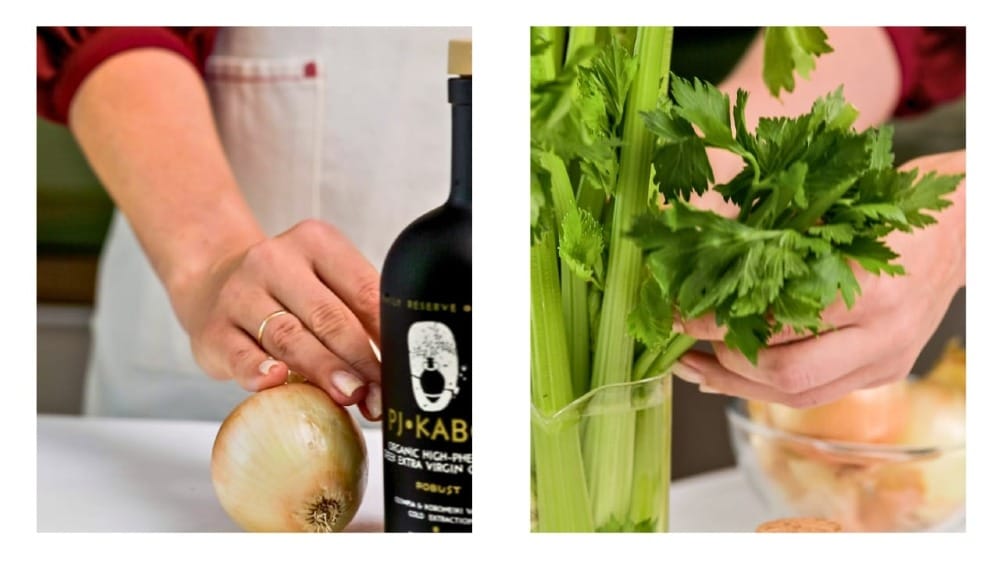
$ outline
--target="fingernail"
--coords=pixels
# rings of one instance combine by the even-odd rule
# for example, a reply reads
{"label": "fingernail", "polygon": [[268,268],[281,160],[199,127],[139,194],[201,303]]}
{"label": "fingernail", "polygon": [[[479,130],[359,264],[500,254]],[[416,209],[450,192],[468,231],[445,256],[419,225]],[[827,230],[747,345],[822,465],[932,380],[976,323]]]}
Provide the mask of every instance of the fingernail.
{"label": "fingernail", "polygon": [[703,393],[710,394],[721,394],[723,393],[719,390],[706,384],[699,385],[699,391]]}
{"label": "fingernail", "polygon": [[678,333],[682,333],[684,331],[684,327],[682,323],[679,321],[674,321],[672,325],[672,332],[676,334]]}
{"label": "fingernail", "polygon": [[356,390],[363,386],[363,382],[356,376],[350,373],[343,371],[337,371],[332,374],[331,379],[333,386],[344,395],[351,398]]}
{"label": "fingernail", "polygon": [[380,385],[376,383],[370,383],[365,400],[365,405],[370,415],[373,419],[377,419],[381,417],[382,412],[381,391]]}
{"label": "fingernail", "polygon": [[700,372],[689,366],[680,362],[676,362],[672,368],[674,374],[681,379],[693,384],[702,384],[704,381],[704,377]]}
{"label": "fingernail", "polygon": [[262,375],[267,376],[270,370],[275,366],[280,363],[270,357],[262,362],[259,366],[259,371]]}

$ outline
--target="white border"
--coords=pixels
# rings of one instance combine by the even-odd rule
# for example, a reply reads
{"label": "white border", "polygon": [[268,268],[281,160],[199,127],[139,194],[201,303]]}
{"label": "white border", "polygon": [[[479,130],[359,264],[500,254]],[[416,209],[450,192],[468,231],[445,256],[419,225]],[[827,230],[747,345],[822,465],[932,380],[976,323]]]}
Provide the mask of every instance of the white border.
{"label": "white border", "polygon": [[[5,551],[32,560],[94,558],[125,561],[225,558],[243,561],[346,560],[406,561],[542,559],[603,560],[751,560],[842,561],[854,554],[862,560],[980,560],[972,553],[996,553],[997,465],[996,445],[998,381],[990,356],[997,308],[996,250],[997,174],[992,169],[996,133],[995,22],[958,1],[930,3],[826,2],[737,3],[604,1],[499,3],[453,2],[319,2],[285,1],[254,6],[181,0],[143,5],[140,13],[135,2],[51,2],[8,5],[2,37],[5,68],[2,110],[6,210],[2,235],[4,317],[2,341],[8,357],[0,407],[8,450],[4,457],[0,509],[5,533],[15,533],[23,551],[6,542]],[[475,482],[476,532],[468,537],[345,535],[333,538],[191,534],[72,535],[35,533],[34,330],[35,250],[28,233],[34,231],[34,127],[31,42],[34,25],[69,22],[94,23],[370,25],[474,25],[477,110],[474,129],[476,195],[474,231],[475,353],[479,370],[475,389],[476,465]],[[527,29],[530,24],[660,24],[678,25],[841,24],[953,24],[969,26],[968,89],[969,200],[968,321],[969,398],[968,533],[950,535],[837,535],[800,537],[745,534],[678,534],[666,536],[543,536],[527,534],[528,474],[528,207],[526,202],[528,127],[527,76]]]}

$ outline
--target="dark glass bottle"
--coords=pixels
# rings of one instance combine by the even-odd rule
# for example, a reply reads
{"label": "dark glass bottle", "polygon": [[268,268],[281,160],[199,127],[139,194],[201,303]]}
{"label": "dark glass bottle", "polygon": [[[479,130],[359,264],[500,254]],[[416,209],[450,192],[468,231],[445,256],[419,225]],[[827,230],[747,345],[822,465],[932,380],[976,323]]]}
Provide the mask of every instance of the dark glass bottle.
{"label": "dark glass bottle", "polygon": [[449,72],[448,95],[452,108],[452,179],[450,195],[445,204],[423,215],[407,227],[393,243],[382,269],[381,336],[383,407],[383,450],[385,530],[391,532],[467,532],[472,530],[471,496],[472,448],[471,404],[472,398],[472,217],[471,134],[472,106],[471,41],[452,41],[449,45]]}

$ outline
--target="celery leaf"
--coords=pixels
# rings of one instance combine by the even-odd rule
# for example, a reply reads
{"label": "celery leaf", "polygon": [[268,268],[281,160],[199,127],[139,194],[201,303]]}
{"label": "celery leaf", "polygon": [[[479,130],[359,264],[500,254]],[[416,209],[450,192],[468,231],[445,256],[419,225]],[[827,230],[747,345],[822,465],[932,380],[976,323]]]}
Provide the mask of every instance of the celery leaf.
{"label": "celery leaf", "polygon": [[807,80],[815,65],[815,58],[833,50],[826,40],[827,36],[820,27],[769,27],[765,29],[764,42],[764,80],[771,94],[778,98],[782,89],[792,93],[795,86],[795,72]]}

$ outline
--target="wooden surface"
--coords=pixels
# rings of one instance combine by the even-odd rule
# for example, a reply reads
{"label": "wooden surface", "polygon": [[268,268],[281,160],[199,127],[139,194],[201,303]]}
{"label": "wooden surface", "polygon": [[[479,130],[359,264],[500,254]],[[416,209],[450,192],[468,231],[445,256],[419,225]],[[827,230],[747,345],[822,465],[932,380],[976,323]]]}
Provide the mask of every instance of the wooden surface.
{"label": "wooden surface", "polygon": [[91,304],[94,300],[98,255],[70,255],[39,255],[37,262],[37,303],[60,303]]}

